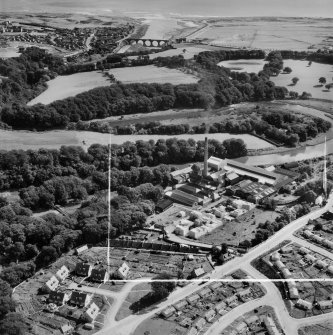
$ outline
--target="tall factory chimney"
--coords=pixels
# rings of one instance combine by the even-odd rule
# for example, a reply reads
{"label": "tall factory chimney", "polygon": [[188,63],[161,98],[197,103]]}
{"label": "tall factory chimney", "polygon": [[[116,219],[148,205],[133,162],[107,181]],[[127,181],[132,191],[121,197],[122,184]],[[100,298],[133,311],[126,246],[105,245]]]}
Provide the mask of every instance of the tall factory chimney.
{"label": "tall factory chimney", "polygon": [[205,141],[204,154],[204,167],[203,176],[206,177],[207,177],[208,171],[208,139],[209,138],[205,137]]}

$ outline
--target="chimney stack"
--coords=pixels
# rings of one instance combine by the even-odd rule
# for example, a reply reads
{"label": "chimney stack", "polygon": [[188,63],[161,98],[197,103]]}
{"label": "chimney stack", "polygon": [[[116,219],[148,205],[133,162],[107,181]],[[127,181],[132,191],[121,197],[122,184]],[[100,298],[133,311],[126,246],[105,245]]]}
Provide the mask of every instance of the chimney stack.
{"label": "chimney stack", "polygon": [[205,137],[204,158],[204,167],[203,176],[206,177],[207,177],[208,171],[208,139],[209,138]]}

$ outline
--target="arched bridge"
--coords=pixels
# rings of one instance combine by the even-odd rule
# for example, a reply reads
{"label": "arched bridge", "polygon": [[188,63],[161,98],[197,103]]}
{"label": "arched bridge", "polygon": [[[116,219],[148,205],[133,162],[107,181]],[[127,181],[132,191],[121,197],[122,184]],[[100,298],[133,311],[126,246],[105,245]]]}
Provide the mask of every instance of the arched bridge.
{"label": "arched bridge", "polygon": [[132,38],[128,38],[122,41],[130,45],[140,44],[146,47],[160,47],[165,46],[170,44],[171,42],[170,40],[162,39],[140,39]]}

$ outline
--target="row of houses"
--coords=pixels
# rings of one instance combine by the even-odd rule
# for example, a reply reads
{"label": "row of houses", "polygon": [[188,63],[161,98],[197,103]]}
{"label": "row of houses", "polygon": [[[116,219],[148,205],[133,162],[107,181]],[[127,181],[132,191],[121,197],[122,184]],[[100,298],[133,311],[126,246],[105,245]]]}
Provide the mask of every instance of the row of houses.
{"label": "row of houses", "polygon": [[303,231],[303,236],[307,239],[308,239],[325,247],[331,250],[333,250],[333,241],[331,241],[320,236],[312,233],[310,230],[307,229]]}

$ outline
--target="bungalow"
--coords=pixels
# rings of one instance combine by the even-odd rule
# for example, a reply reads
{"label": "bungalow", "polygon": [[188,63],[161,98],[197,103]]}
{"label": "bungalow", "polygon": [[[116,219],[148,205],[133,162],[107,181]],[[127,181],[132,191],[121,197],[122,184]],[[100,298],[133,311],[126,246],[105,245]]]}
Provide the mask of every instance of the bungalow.
{"label": "bungalow", "polygon": [[316,262],[317,258],[312,255],[308,254],[303,257],[305,258],[307,262],[312,263]]}
{"label": "bungalow", "polygon": [[74,329],[72,325],[70,324],[64,324],[64,325],[60,327],[61,333],[65,335],[68,335],[72,333]]}
{"label": "bungalow", "polygon": [[286,267],[284,263],[281,261],[279,260],[275,262],[274,265],[280,270]]}
{"label": "bungalow", "polygon": [[216,305],[215,304],[215,309],[217,313],[221,314],[220,312],[225,310],[226,306],[227,306],[225,302],[223,301],[221,302]]}
{"label": "bungalow", "polygon": [[313,234],[310,230],[305,230],[304,229],[303,234],[306,238],[310,238],[314,235]]}
{"label": "bungalow", "polygon": [[108,273],[106,269],[94,269],[91,271],[90,280],[96,282],[100,282],[105,283],[108,279]]}
{"label": "bungalow", "polygon": [[250,288],[243,290],[239,292],[238,292],[237,296],[238,294],[239,299],[243,301],[244,302],[252,296],[252,292]]}
{"label": "bungalow", "polygon": [[300,249],[298,250],[300,254],[305,255],[309,253],[310,252],[307,248],[303,247],[300,247],[302,248],[298,248]]}
{"label": "bungalow", "polygon": [[130,269],[127,263],[125,261],[117,270],[117,275],[123,279],[126,279],[128,275]]}
{"label": "bungalow", "polygon": [[207,287],[198,292],[198,294],[202,297],[204,297],[210,294],[211,292],[211,291],[209,287]]}
{"label": "bungalow", "polygon": [[60,282],[64,281],[68,276],[69,274],[69,270],[66,266],[62,266],[56,273],[56,276],[59,281]]}
{"label": "bungalow", "polygon": [[289,287],[289,297],[292,301],[293,300],[299,299],[299,293],[297,288],[295,287]]}
{"label": "bungalow", "polygon": [[238,300],[236,295],[232,295],[234,296],[231,296],[225,299],[225,303],[228,305],[230,305]]}
{"label": "bungalow", "polygon": [[258,322],[259,320],[258,316],[256,315],[254,315],[250,317],[245,320],[245,322],[246,322],[248,326]]}
{"label": "bungalow", "polygon": [[328,266],[327,271],[330,275],[333,275],[333,265],[329,265],[331,266]]}
{"label": "bungalow", "polygon": [[200,331],[206,323],[206,322],[204,318],[200,318],[198,319],[197,319],[195,323],[192,325]]}
{"label": "bungalow", "polygon": [[71,296],[70,300],[70,304],[75,305],[81,307],[87,307],[92,297],[91,295],[86,293],[74,291]]}
{"label": "bungalow", "polygon": [[242,333],[246,330],[248,326],[247,325],[243,320],[242,322],[238,323],[235,327],[235,328],[238,333]]}
{"label": "bungalow", "polygon": [[83,317],[84,317],[85,320],[91,323],[92,322],[95,320],[100,310],[98,306],[93,302],[85,312]]}
{"label": "bungalow", "polygon": [[198,334],[198,330],[194,327],[191,327],[187,332],[185,335],[197,335]]}
{"label": "bungalow", "polygon": [[211,310],[207,311],[204,315],[204,319],[205,318],[207,322],[209,322],[214,318],[216,314],[215,310]]}
{"label": "bungalow", "polygon": [[328,267],[328,265],[325,261],[319,260],[318,259],[315,263],[315,266],[320,269],[323,269]]}
{"label": "bungalow", "polygon": [[54,276],[53,276],[45,283],[45,287],[47,291],[53,291],[58,287],[59,283],[58,279]]}
{"label": "bungalow", "polygon": [[333,301],[331,300],[322,300],[324,301],[319,301],[318,303],[318,307],[323,310],[332,308],[333,306]]}
{"label": "bungalow", "polygon": [[88,246],[86,245],[84,245],[75,249],[75,254],[78,255],[82,253],[87,250],[88,250]]}
{"label": "bungalow", "polygon": [[223,283],[219,281],[218,282],[214,282],[214,283],[210,285],[210,289],[213,291],[214,291],[223,285]]}
{"label": "bungalow", "polygon": [[272,318],[273,317],[265,316],[263,320],[264,323],[269,335],[279,335],[281,334],[278,330],[274,321]]}
{"label": "bungalow", "polygon": [[281,248],[280,251],[282,254],[291,253],[293,250],[294,249],[290,246],[285,246]]}
{"label": "bungalow", "polygon": [[283,278],[287,278],[291,277],[291,274],[289,270],[290,269],[284,268],[281,270],[281,273],[283,277]]}
{"label": "bungalow", "polygon": [[322,244],[330,249],[333,249],[333,242],[326,239],[325,238],[322,242]]}
{"label": "bungalow", "polygon": [[191,273],[191,277],[193,278],[197,278],[205,274],[205,272],[203,268],[195,268],[197,269],[193,269]]}
{"label": "bungalow", "polygon": [[280,256],[281,257],[279,253],[277,252],[273,252],[275,253],[272,253],[270,257],[271,261],[275,262],[280,260]]}
{"label": "bungalow", "polygon": [[70,294],[68,294],[64,292],[59,292],[51,291],[48,298],[48,303],[51,303],[60,306],[66,303],[70,298]]}
{"label": "bungalow", "polygon": [[324,239],[321,237],[317,235],[312,235],[311,239],[315,242],[316,242],[320,244],[322,244],[322,243]]}
{"label": "bungalow", "polygon": [[168,307],[164,309],[161,313],[162,316],[166,318],[170,317],[172,315],[174,314],[172,313],[176,312],[176,310],[173,306],[168,306]]}
{"label": "bungalow", "polygon": [[302,299],[298,299],[295,305],[299,308],[304,310],[308,310],[312,308],[312,303]]}
{"label": "bungalow", "polygon": [[91,274],[93,268],[91,264],[87,263],[86,263],[81,262],[76,265],[75,271],[78,276],[89,277]]}
{"label": "bungalow", "polygon": [[190,304],[195,302],[200,299],[200,296],[197,294],[196,294],[189,296],[187,299],[188,303],[190,303]]}
{"label": "bungalow", "polygon": [[187,305],[187,301],[186,300],[182,300],[173,305],[176,310],[178,311],[183,309]]}

